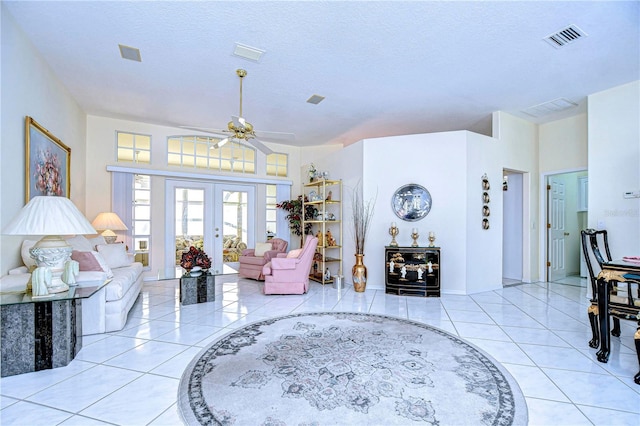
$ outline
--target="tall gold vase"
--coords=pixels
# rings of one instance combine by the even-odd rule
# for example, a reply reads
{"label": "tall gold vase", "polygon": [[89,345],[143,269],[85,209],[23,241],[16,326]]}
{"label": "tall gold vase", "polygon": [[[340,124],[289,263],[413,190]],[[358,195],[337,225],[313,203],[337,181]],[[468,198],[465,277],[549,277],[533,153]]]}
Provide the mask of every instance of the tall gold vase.
{"label": "tall gold vase", "polygon": [[352,273],[354,289],[357,292],[364,292],[366,288],[367,274],[367,269],[363,262],[364,254],[355,254],[356,258],[356,262],[352,269]]}

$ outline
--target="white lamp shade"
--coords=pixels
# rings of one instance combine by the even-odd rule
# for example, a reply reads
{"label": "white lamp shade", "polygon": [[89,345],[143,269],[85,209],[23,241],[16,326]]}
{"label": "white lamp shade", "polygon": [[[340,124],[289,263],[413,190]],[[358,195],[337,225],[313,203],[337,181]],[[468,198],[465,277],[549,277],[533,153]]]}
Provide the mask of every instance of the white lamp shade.
{"label": "white lamp shade", "polygon": [[16,217],[5,227],[2,233],[8,235],[63,235],[96,234],[96,231],[84,216],[68,198],[60,196],[36,196],[29,201],[22,209]]}
{"label": "white lamp shade", "polygon": [[98,230],[104,230],[119,231],[128,230],[127,226],[123,222],[116,213],[110,212],[104,212],[99,214],[92,222],[93,227]]}

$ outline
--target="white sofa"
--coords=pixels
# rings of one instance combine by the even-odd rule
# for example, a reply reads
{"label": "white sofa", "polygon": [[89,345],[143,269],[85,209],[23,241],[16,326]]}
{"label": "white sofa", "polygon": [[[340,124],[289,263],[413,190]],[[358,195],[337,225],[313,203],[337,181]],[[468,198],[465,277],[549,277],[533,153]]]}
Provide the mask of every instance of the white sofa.
{"label": "white sofa", "polygon": [[[82,319],[83,335],[95,334],[120,330],[124,327],[129,312],[141,291],[143,264],[133,261],[133,255],[127,255],[127,261],[120,261],[117,266],[112,268],[102,265],[105,270],[81,271],[77,277],[77,285],[81,286],[98,281],[109,281],[105,287],[89,298],[82,301]],[[6,276],[0,277],[0,291],[17,291],[25,289],[30,277],[27,269],[33,266],[28,258],[26,260],[24,253],[28,251],[29,244],[23,244],[23,259],[28,265],[13,269]],[[78,251],[86,251],[87,243],[89,248],[97,247],[99,249],[103,240],[99,238],[90,240],[77,236],[67,241]],[[101,261],[110,259],[105,256]]]}

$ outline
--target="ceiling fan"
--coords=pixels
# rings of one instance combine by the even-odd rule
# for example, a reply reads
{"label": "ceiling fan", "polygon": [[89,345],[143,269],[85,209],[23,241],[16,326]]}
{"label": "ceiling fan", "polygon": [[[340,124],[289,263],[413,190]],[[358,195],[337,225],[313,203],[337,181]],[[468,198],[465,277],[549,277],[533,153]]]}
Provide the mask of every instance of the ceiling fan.
{"label": "ceiling fan", "polygon": [[[240,91],[239,116],[233,116],[227,125],[227,129],[216,129],[200,127],[193,127],[181,126],[181,128],[199,131],[216,135],[225,135],[225,138],[219,141],[213,148],[219,148],[231,140],[236,141],[244,140],[267,155],[274,152],[259,140],[258,141],[256,133],[252,124],[245,120],[242,114],[242,88],[243,78],[247,76],[247,71],[243,69],[237,69],[236,73],[240,80]],[[291,141],[295,139],[294,134],[281,132],[267,132],[259,131],[260,139],[278,141],[286,140]]]}

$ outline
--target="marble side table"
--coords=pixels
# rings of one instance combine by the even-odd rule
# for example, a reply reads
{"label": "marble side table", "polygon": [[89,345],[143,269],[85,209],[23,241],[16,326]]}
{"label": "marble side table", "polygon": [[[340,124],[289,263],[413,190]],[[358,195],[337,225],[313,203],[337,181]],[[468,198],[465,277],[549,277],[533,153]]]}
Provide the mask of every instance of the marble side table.
{"label": "marble side table", "polygon": [[48,297],[33,299],[31,294],[23,291],[0,293],[0,349],[1,357],[0,378],[30,372],[66,366],[75,357],[82,347],[82,300],[92,296],[106,285],[104,281],[81,282],[79,286],[70,287],[67,292],[54,294]]}
{"label": "marble side table", "polygon": [[180,300],[183,305],[215,301],[215,275],[210,273],[202,274],[199,276],[191,276],[187,273],[180,278]]}

